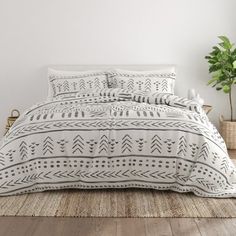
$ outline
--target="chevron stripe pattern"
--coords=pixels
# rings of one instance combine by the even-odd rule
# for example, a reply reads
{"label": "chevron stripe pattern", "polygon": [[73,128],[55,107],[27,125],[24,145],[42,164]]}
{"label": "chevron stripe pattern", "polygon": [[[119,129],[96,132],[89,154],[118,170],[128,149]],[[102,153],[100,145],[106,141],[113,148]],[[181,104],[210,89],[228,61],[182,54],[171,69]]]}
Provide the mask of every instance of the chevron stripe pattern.
{"label": "chevron stripe pattern", "polygon": [[107,77],[106,73],[101,71],[102,72],[80,72],[80,71],[68,73],[65,74],[64,72],[55,70],[50,70],[49,73],[49,83],[51,94],[49,94],[49,97],[55,97],[68,95],[68,94],[77,92],[81,92],[88,89],[97,89],[108,88]]}
{"label": "chevron stripe pattern", "polygon": [[150,146],[151,150],[151,153],[155,153],[156,152],[161,153],[162,147],[162,142],[161,138],[157,135],[155,135],[152,137],[151,144],[151,148]]}
{"label": "chevron stripe pattern", "polygon": [[85,144],[84,143],[84,139],[80,136],[82,135],[77,135],[77,137],[76,135],[74,139],[73,137],[73,140],[72,151],[74,155],[76,152],[83,153],[84,148]]}
{"label": "chevron stripe pattern", "polygon": [[[69,94],[52,98],[29,109],[20,117],[0,144],[0,196],[27,193],[52,189],[75,188],[126,188],[130,187],[149,188],[164,190],[171,189],[180,192],[187,192],[191,191],[198,196],[209,197],[236,197],[236,172],[235,167],[229,158],[226,147],[219,134],[198,105],[192,101],[169,94],[147,91],[151,89],[155,74],[148,77],[140,76],[137,82],[133,76],[129,77],[129,89],[113,88],[102,88],[103,84],[97,76],[92,82],[83,77],[52,77],[51,83],[55,83],[56,93],[69,90]],[[71,86],[76,89],[96,86],[96,90],[70,94]],[[163,87],[161,82],[168,78],[173,80],[172,75],[159,76],[158,87]],[[135,86],[141,87],[145,86],[145,91],[135,90]],[[122,76],[122,86],[125,87],[126,77]],[[168,87],[168,83],[164,85]]]}
{"label": "chevron stripe pattern", "polygon": [[182,154],[184,157],[187,151],[187,141],[185,137],[183,136],[181,136],[179,140],[179,145],[178,146],[179,148],[178,155]]}
{"label": "chevron stripe pattern", "polygon": [[131,90],[138,90],[152,92],[167,93],[172,94],[174,93],[174,89],[175,79],[176,75],[173,73],[165,73],[155,72],[134,71],[136,72],[122,70],[118,69],[120,70],[114,70],[109,72],[108,75],[111,80],[112,87],[127,88]]}
{"label": "chevron stripe pattern", "polygon": [[204,158],[205,161],[207,157],[208,157],[209,151],[209,144],[205,142],[202,144],[202,146],[199,154],[199,158]]}
{"label": "chevron stripe pattern", "polygon": [[24,141],[23,140],[20,144],[19,148],[20,154],[22,160],[27,158],[28,152],[28,146],[26,142]]}
{"label": "chevron stripe pattern", "polygon": [[50,154],[52,154],[54,149],[53,139],[49,136],[47,136],[43,141],[43,155],[45,155],[49,153]]}
{"label": "chevron stripe pattern", "polygon": [[122,144],[121,149],[122,149],[122,153],[129,152],[129,154],[132,150],[133,143],[132,140],[131,136],[128,134],[127,134],[123,136],[122,140]]}
{"label": "chevron stripe pattern", "polygon": [[102,135],[101,140],[100,138],[99,149],[99,153],[106,153],[107,155],[108,151],[109,145],[108,147],[109,140],[107,136],[106,135]]}

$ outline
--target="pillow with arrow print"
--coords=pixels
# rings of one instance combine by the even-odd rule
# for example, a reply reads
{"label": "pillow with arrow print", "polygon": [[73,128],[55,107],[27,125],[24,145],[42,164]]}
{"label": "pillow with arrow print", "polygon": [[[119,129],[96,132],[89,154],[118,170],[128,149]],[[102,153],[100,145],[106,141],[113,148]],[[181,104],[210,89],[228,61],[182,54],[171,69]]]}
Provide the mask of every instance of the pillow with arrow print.
{"label": "pillow with arrow print", "polygon": [[131,71],[119,69],[114,69],[109,71],[108,74],[108,79],[110,87],[115,88],[119,88],[133,90],[139,90],[151,92],[156,92],[174,94],[174,89],[176,76],[174,67],[168,71],[159,70],[153,71]]}
{"label": "pillow with arrow print", "polygon": [[67,71],[57,70],[49,68],[48,71],[48,76],[49,86],[48,97],[51,98],[67,96],[72,96],[78,93],[79,92],[83,92],[87,90],[100,89],[108,88],[107,72],[103,71]]}

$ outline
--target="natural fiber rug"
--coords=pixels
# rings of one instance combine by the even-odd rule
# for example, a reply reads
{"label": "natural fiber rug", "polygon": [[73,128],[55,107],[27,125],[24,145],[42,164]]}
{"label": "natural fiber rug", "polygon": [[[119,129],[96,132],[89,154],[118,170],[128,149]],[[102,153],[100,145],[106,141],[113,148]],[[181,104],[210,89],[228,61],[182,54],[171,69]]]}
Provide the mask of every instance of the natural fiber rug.
{"label": "natural fiber rug", "polygon": [[222,199],[204,198],[198,197],[192,194],[180,194],[168,191],[162,191],[139,189],[117,189],[113,190],[77,190],[55,191],[45,192],[6,197],[0,197],[0,216],[60,216],[64,217],[68,216],[73,217],[236,217],[236,199]]}

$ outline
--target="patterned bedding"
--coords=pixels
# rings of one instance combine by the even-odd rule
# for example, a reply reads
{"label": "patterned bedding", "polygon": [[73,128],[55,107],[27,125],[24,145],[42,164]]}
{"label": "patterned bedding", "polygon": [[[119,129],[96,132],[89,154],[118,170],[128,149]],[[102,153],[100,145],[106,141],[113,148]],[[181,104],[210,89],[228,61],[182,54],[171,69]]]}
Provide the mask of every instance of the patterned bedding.
{"label": "patterned bedding", "polygon": [[57,189],[74,188],[86,189],[103,188],[149,188],[161,190],[171,190],[179,192],[190,192],[203,197],[236,197],[236,169],[229,158],[225,144],[220,135],[199,106],[192,101],[169,94],[151,93],[117,88],[88,91],[83,93],[53,98],[32,107],[21,116],[3,139],[0,145],[0,196]]}

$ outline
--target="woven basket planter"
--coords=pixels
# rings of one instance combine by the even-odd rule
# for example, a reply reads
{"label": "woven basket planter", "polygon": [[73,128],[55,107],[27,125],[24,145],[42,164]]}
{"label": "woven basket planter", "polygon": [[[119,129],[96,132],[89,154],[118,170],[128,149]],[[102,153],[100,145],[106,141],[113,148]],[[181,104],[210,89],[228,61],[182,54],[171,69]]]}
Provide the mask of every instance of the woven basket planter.
{"label": "woven basket planter", "polygon": [[11,115],[9,118],[8,116],[7,123],[5,130],[5,135],[14,123],[19,117],[20,116],[20,112],[16,109],[14,109],[13,111],[12,109]]}
{"label": "woven basket planter", "polygon": [[225,141],[226,145],[228,149],[236,149],[236,121],[231,122],[231,121],[226,120],[225,121],[223,116],[221,116],[220,119],[220,133]]}

